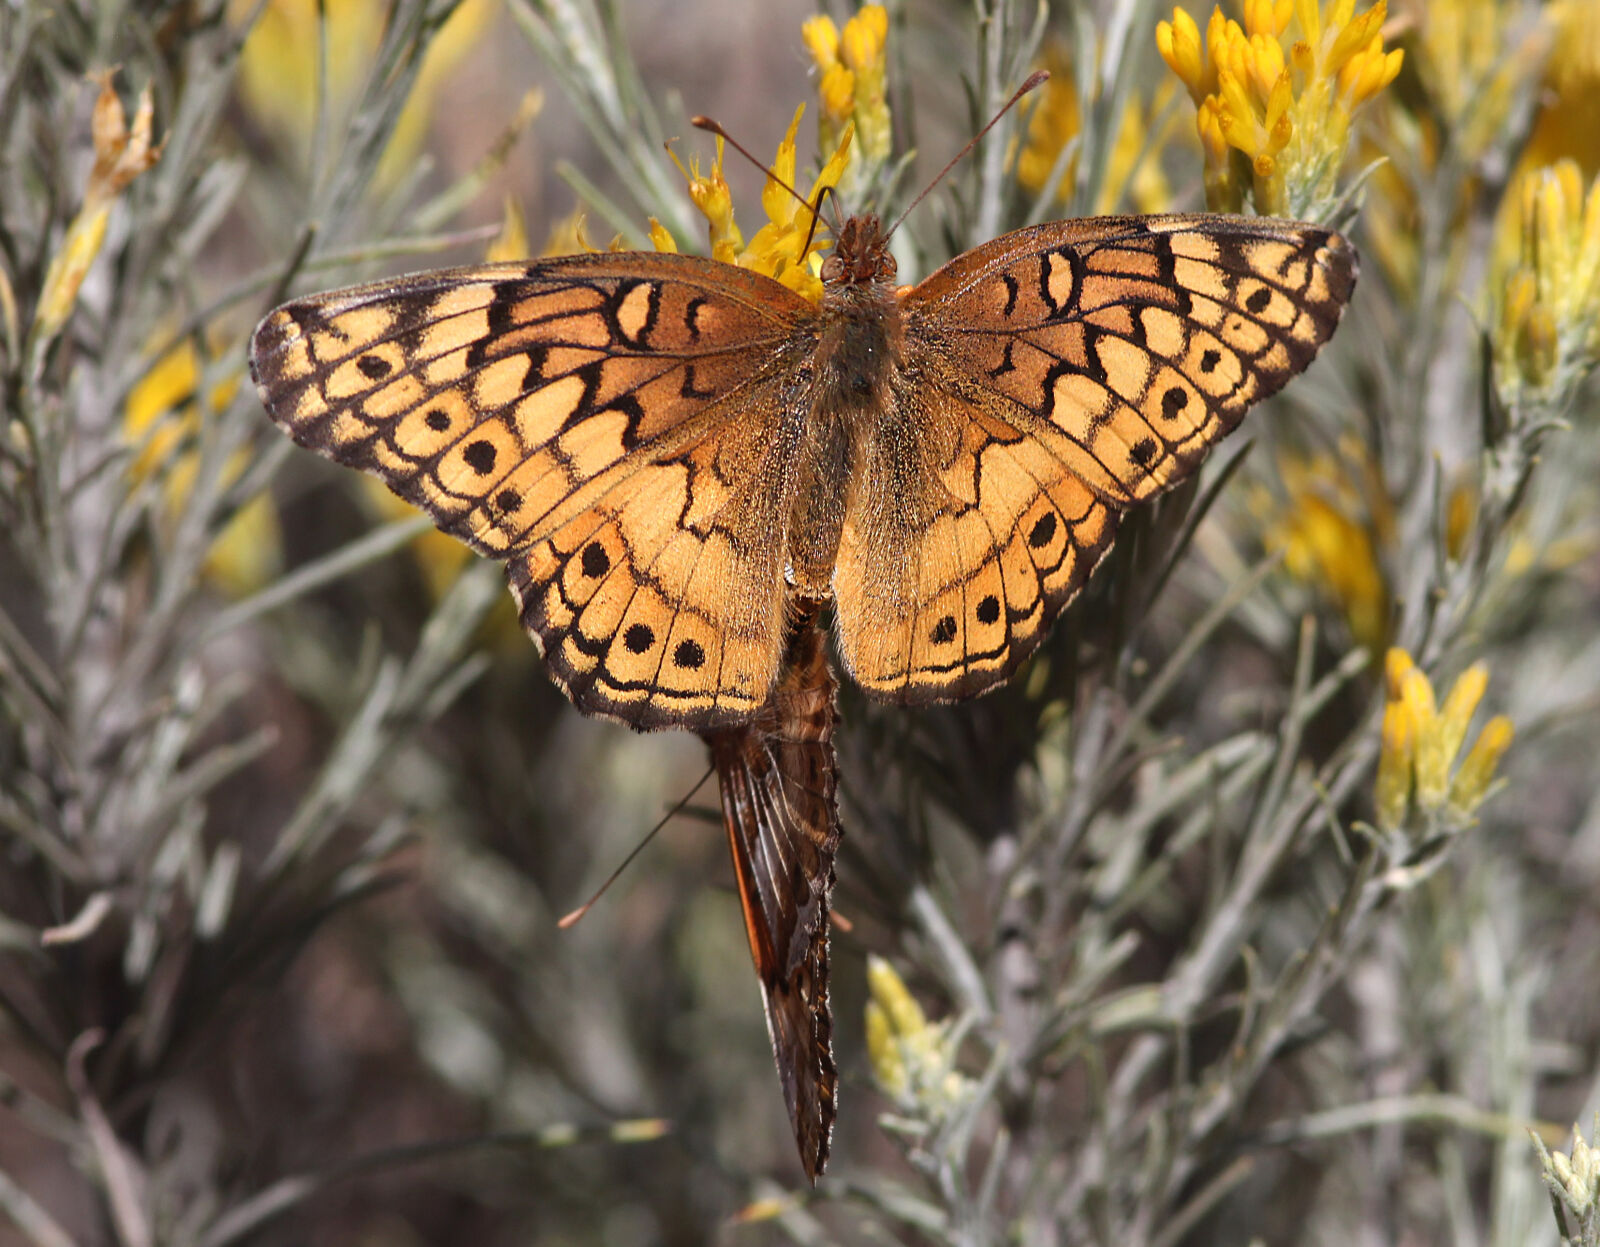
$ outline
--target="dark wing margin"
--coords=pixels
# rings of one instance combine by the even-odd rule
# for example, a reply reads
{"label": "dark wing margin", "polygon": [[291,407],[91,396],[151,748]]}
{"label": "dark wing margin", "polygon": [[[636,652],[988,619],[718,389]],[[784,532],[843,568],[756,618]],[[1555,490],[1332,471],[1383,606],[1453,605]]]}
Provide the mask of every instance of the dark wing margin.
{"label": "dark wing margin", "polygon": [[1110,504],[1125,507],[1177,484],[1197,467],[1211,446],[1238,425],[1248,407],[1276,392],[1308,366],[1336,328],[1358,276],[1358,256],[1347,240],[1333,231],[1301,222],[1201,214],[1068,220],[1019,230],[960,255],[904,297],[908,328],[950,363],[941,376],[955,379],[964,400],[987,406],[1049,445],[1061,460]]}

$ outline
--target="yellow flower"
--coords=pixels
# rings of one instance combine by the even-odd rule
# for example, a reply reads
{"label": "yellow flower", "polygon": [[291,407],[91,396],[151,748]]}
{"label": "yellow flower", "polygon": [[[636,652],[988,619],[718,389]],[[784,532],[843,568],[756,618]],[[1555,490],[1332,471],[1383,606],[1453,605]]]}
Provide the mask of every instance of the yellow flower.
{"label": "yellow flower", "polygon": [[1511,250],[1510,239],[1517,239],[1515,260],[1502,260],[1495,334],[1496,385],[1503,401],[1514,410],[1533,403],[1557,412],[1582,377],[1600,360],[1600,178],[1585,191],[1577,163],[1565,159],[1550,167],[1528,171],[1511,188],[1512,203],[1502,233],[1502,256]]}
{"label": "yellow flower", "polygon": [[[192,493],[199,466],[199,455],[192,445],[207,414],[219,410],[231,402],[242,378],[236,374],[202,392],[201,363],[193,340],[187,338],[158,357],[130,392],[123,414],[123,437],[134,452],[127,469],[129,479],[136,483],[159,478],[168,519],[175,522]],[[206,556],[205,574],[226,595],[239,598],[261,587],[277,573],[281,551],[281,540],[275,512],[268,496],[262,493],[241,507],[219,532]],[[224,483],[235,482],[249,462],[248,452],[239,451],[224,468]],[[231,355],[239,348],[229,345],[221,353]]]}
{"label": "yellow flower", "polygon": [[932,1122],[947,1116],[963,1103],[972,1089],[972,1082],[955,1068],[955,1050],[944,1024],[931,1024],[890,962],[868,955],[867,978],[871,998],[866,1005],[866,1033],[868,1054],[876,1083],[885,1095],[907,1110],[915,1111]]}
{"label": "yellow flower", "polygon": [[[382,0],[270,0],[247,36],[240,55],[239,92],[245,108],[303,159],[309,151],[320,93],[325,98],[334,131],[348,115],[370,73],[388,20],[390,6]],[[409,95],[382,157],[376,177],[381,185],[393,182],[411,166],[431,120],[432,107],[442,81],[486,31],[495,11],[494,0],[464,0],[431,38]],[[239,21],[255,10],[253,0],[235,0],[231,16]],[[317,90],[324,40],[329,81]]]}
{"label": "yellow flower", "polygon": [[1386,10],[1383,0],[1361,15],[1354,14],[1354,0],[1333,0],[1321,7],[1313,0],[1250,0],[1244,6],[1243,27],[1214,10],[1202,45],[1197,24],[1182,8],[1174,8],[1172,21],[1157,24],[1157,48],[1188,91],[1197,108],[1197,127],[1205,152],[1208,207],[1222,211],[1239,211],[1247,186],[1258,213],[1319,219],[1335,205],[1335,179],[1347,147],[1349,124],[1355,112],[1395,79],[1402,62],[1402,51],[1384,52],[1381,28]]}
{"label": "yellow flower", "polygon": [[504,200],[502,229],[486,248],[485,259],[491,263],[507,262],[526,259],[530,253],[525,221],[520,206],[514,198],[508,194]]}
{"label": "yellow flower", "polygon": [[1387,695],[1374,800],[1379,826],[1389,831],[1405,827],[1413,810],[1434,824],[1440,821],[1459,828],[1470,824],[1476,811],[1492,790],[1495,772],[1515,733],[1508,718],[1494,716],[1483,728],[1470,751],[1457,763],[1472,719],[1487,687],[1487,670],[1480,663],[1468,668],[1455,682],[1441,709],[1436,703],[1432,684],[1406,651],[1396,648],[1388,650],[1385,665]]}
{"label": "yellow flower", "polygon": [[1285,455],[1278,467],[1286,499],[1281,504],[1262,491],[1254,498],[1254,508],[1262,522],[1266,547],[1283,553],[1285,571],[1330,599],[1340,609],[1355,645],[1377,651],[1387,642],[1391,600],[1381,557],[1393,537],[1392,504],[1377,467],[1365,449],[1353,438],[1342,439],[1337,455],[1322,454],[1306,458]]}
{"label": "yellow flower", "polygon": [[[739,254],[744,250],[743,237],[735,221],[730,189],[723,174],[724,142],[720,135],[716,140],[716,155],[709,173],[701,175],[698,159],[692,159],[687,170],[672,152],[672,158],[687,181],[691,201],[707,220],[709,228],[709,250],[712,258],[724,263],[737,263]],[[656,238],[657,224],[652,221],[652,237]],[[656,243],[658,250],[666,249],[658,238]],[[799,114],[790,130],[791,140]],[[674,241],[670,249],[677,250]]]}
{"label": "yellow flower", "polygon": [[[1093,209],[1097,214],[1115,211],[1125,194],[1137,212],[1154,213],[1169,210],[1173,197],[1157,156],[1168,131],[1151,136],[1153,120],[1170,114],[1171,83],[1165,84],[1147,103],[1130,97],[1117,128],[1117,135]],[[1016,160],[1016,177],[1021,184],[1036,195],[1045,191],[1068,144],[1080,135],[1082,124],[1077,87],[1071,60],[1058,42],[1046,46],[1041,67],[1050,73],[1048,81],[1023,103],[1029,114],[1025,141]],[[1066,200],[1071,193],[1077,162],[1076,152],[1069,156],[1059,183],[1059,199]]]}
{"label": "yellow flower", "polygon": [[[238,87],[242,103],[255,120],[302,152],[308,147],[317,116],[319,67],[324,44],[329,75],[321,90],[332,118],[346,115],[367,74],[382,37],[387,8],[376,0],[333,0],[322,6],[315,0],[271,0],[258,16],[240,51]],[[240,22],[251,14],[255,4],[235,0],[231,15]]]}
{"label": "yellow flower", "polygon": [[1543,102],[1523,158],[1528,166],[1549,164],[1566,157],[1577,161],[1585,178],[1600,176],[1600,128],[1594,121],[1600,114],[1600,0],[1561,0],[1547,9],[1552,26],[1551,49],[1540,94]]}
{"label": "yellow flower", "polygon": [[[772,164],[772,172],[763,189],[762,201],[768,220],[746,245],[736,222],[729,189],[722,172],[723,145],[719,137],[716,158],[709,173],[701,175],[697,162],[678,166],[688,182],[691,199],[708,221],[710,249],[713,258],[757,271],[774,278],[815,303],[821,300],[822,284],[816,272],[821,253],[832,241],[822,219],[814,220],[811,209],[822,186],[837,186],[850,161],[852,129],[847,125],[834,152],[816,178],[803,204],[782,183],[795,187],[796,135],[804,110],[803,104],[796,112]],[[658,250],[676,250],[676,243],[660,224],[652,221],[652,240]]]}
{"label": "yellow flower", "polygon": [[856,187],[866,183],[890,157],[892,137],[891,120],[886,97],[886,55],[889,15],[881,4],[866,4],[846,23],[842,32],[826,14],[809,19],[802,25],[802,37],[818,71],[819,117],[819,145],[822,150],[837,150],[849,127],[854,126],[860,155],[857,165],[850,171],[851,183],[842,188],[847,195]]}
{"label": "yellow flower", "polygon": [[55,336],[67,321],[87,273],[103,245],[111,208],[125,188],[159,159],[164,144],[152,144],[153,103],[149,86],[144,87],[130,132],[121,100],[113,87],[114,70],[90,76],[101,87],[91,114],[91,135],[95,156],[86,186],[84,200],[50,261],[35,317],[34,332],[41,343]]}
{"label": "yellow flower", "polygon": [[547,233],[541,254],[545,256],[559,256],[576,254],[592,250],[584,235],[585,215],[581,207],[552,224]]}
{"label": "yellow flower", "polygon": [[1417,70],[1438,118],[1448,127],[1454,144],[1465,158],[1476,158],[1500,135],[1518,85],[1529,75],[1541,52],[1540,24],[1527,22],[1518,7],[1493,0],[1433,0],[1415,10],[1419,19]]}

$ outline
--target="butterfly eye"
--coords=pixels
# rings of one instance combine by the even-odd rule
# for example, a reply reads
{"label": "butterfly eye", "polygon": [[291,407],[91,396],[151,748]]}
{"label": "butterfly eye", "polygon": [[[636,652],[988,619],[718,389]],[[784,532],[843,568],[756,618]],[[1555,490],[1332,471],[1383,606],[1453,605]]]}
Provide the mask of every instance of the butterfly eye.
{"label": "butterfly eye", "polygon": [[826,284],[838,282],[843,275],[844,263],[836,251],[824,259],[820,271],[820,279]]}
{"label": "butterfly eye", "polygon": [[897,273],[897,262],[886,246],[882,251],[879,263],[879,275],[885,279],[892,279]]}

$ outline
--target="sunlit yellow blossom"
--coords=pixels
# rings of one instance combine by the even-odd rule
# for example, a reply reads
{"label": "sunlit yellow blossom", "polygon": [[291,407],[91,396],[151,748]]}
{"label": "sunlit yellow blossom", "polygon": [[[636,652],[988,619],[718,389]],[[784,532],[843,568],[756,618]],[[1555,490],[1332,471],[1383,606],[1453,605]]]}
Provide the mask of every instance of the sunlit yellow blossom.
{"label": "sunlit yellow blossom", "polygon": [[[1023,103],[1028,112],[1026,139],[1016,159],[1016,179],[1031,192],[1042,193],[1059,172],[1059,198],[1064,201],[1072,194],[1077,163],[1076,151],[1069,155],[1060,171],[1057,167],[1065,150],[1079,136],[1082,124],[1078,94],[1072,63],[1061,44],[1051,43],[1046,47],[1041,66],[1051,77]],[[1170,82],[1147,102],[1132,97],[1125,107],[1093,211],[1101,214],[1116,210],[1125,195],[1135,210],[1145,214],[1170,210],[1173,196],[1158,159],[1167,131],[1151,136],[1151,126],[1155,118],[1169,116]]]}
{"label": "sunlit yellow blossom", "polygon": [[1501,266],[1495,337],[1496,384],[1502,399],[1514,411],[1531,404],[1558,410],[1579,381],[1600,358],[1600,178],[1585,191],[1577,163],[1567,160],[1524,174],[1512,188],[1512,209],[1506,216],[1503,238],[1516,238],[1515,259]]}
{"label": "sunlit yellow blossom", "polygon": [[776,1195],[755,1200],[738,1210],[730,1220],[735,1225],[750,1224],[774,1220],[796,1210],[802,1203],[799,1197],[792,1194]]}
{"label": "sunlit yellow blossom", "polygon": [[[814,302],[821,301],[822,287],[814,261],[832,240],[823,218],[813,218],[811,207],[823,186],[836,186],[849,164],[853,130],[847,125],[836,148],[810,188],[804,203],[784,185],[795,186],[796,136],[804,111],[803,104],[796,112],[776,155],[761,198],[768,219],[746,246],[736,221],[730,193],[722,173],[723,145],[719,138],[716,157],[710,172],[701,175],[697,162],[679,167],[688,182],[691,199],[708,221],[711,256],[770,276]],[[676,250],[675,240],[656,223],[652,223],[652,238],[658,250]]]}
{"label": "sunlit yellow blossom", "polygon": [[[200,362],[193,339],[185,339],[159,357],[130,392],[123,414],[123,438],[136,450],[127,468],[131,481],[159,480],[167,518],[175,521],[192,494],[200,459],[193,444],[206,417],[231,402],[242,378],[234,373],[203,392]],[[215,539],[207,555],[205,571],[210,581],[229,596],[240,597],[261,587],[276,574],[280,562],[281,543],[276,514],[268,497],[263,493],[237,510]],[[224,483],[235,481],[248,464],[249,452],[241,451],[224,467]],[[230,346],[223,353],[230,356],[237,348]]]}
{"label": "sunlit yellow blossom", "polygon": [[737,263],[737,257],[744,247],[744,240],[735,221],[730,189],[723,173],[724,141],[719,135],[716,140],[716,155],[709,173],[701,174],[698,160],[694,158],[686,169],[673,152],[672,158],[685,178],[691,201],[709,223],[709,247],[712,258],[724,263]]}
{"label": "sunlit yellow blossom", "polygon": [[868,956],[867,977],[871,997],[866,1007],[866,1033],[868,1054],[876,1081],[884,1094],[909,1111],[914,1111],[932,1121],[946,1116],[967,1098],[973,1085],[955,1066],[955,1052],[945,1025],[930,1023],[892,964],[878,957]]}
{"label": "sunlit yellow blossom", "polygon": [[1378,765],[1374,799],[1379,824],[1386,827],[1397,826],[1403,822],[1409,801],[1412,778],[1414,742],[1410,718],[1403,704],[1392,700],[1386,705],[1382,723],[1382,746]]}
{"label": "sunlit yellow blossom", "polygon": [[126,187],[159,159],[163,145],[152,142],[153,106],[149,85],[143,88],[131,131],[128,126],[123,106],[113,86],[114,72],[91,75],[100,88],[91,116],[91,135],[95,156],[81,205],[50,261],[37,310],[34,330],[41,342],[55,336],[67,321],[89,269],[103,245],[111,207]]}
{"label": "sunlit yellow blossom", "polygon": [[653,217],[650,220],[649,236],[654,250],[659,253],[679,253],[676,240],[668,229],[657,219]]}
{"label": "sunlit yellow blossom", "polygon": [[1258,213],[1318,218],[1334,206],[1336,175],[1344,157],[1352,115],[1398,75],[1403,53],[1384,51],[1381,28],[1386,10],[1384,0],[1357,16],[1353,0],[1333,0],[1321,7],[1313,0],[1254,0],[1244,6],[1244,26],[1223,17],[1220,8],[1213,11],[1202,47],[1196,22],[1181,8],[1174,8],[1172,21],[1157,24],[1157,48],[1197,105],[1197,127],[1206,154],[1207,204],[1217,211],[1240,210],[1246,186]]}
{"label": "sunlit yellow blossom", "polygon": [[1478,663],[1457,678],[1442,707],[1437,706],[1432,684],[1403,649],[1390,649],[1385,660],[1386,703],[1374,800],[1380,828],[1395,830],[1406,826],[1413,811],[1434,823],[1440,820],[1457,827],[1467,825],[1492,789],[1496,767],[1513,739],[1513,725],[1502,715],[1489,720],[1464,758],[1460,757],[1470,724],[1487,687],[1487,670]]}
{"label": "sunlit yellow blossom", "polygon": [[[303,157],[309,150],[320,95],[325,100],[334,134],[369,77],[391,9],[383,0],[270,0],[246,38],[240,57],[239,88],[241,99],[253,116]],[[391,182],[412,164],[432,118],[433,104],[443,79],[486,32],[495,11],[495,0],[465,0],[431,39],[404,109],[393,130],[378,171],[379,182]],[[230,14],[237,22],[256,12],[254,0],[235,0]],[[324,40],[329,78],[319,93],[318,84]]]}
{"label": "sunlit yellow blossom", "polygon": [[[585,234],[586,214],[580,206],[569,214],[553,222],[538,255],[548,257],[592,253],[601,250],[591,243]],[[621,235],[614,235],[604,250],[615,253],[626,249]],[[651,238],[657,240],[657,230],[671,244],[670,235],[653,220]],[[657,246],[657,250],[676,250],[675,243],[670,246]]]}
{"label": "sunlit yellow blossom", "polygon": [[1502,132],[1517,85],[1529,75],[1541,52],[1543,28],[1521,7],[1494,0],[1432,0],[1416,10],[1419,20],[1417,69],[1436,115],[1450,131],[1452,143],[1465,158],[1476,158]]}
{"label": "sunlit yellow blossom", "polygon": [[842,32],[826,14],[808,20],[802,26],[802,37],[818,71],[819,117],[819,145],[823,151],[838,149],[848,127],[854,126],[859,155],[849,183],[841,188],[847,196],[886,162],[891,153],[892,131],[886,95],[886,49],[889,25],[887,11],[882,5],[867,4],[846,22]]}
{"label": "sunlit yellow blossom", "polygon": [[1285,498],[1280,503],[1262,490],[1256,496],[1253,507],[1261,519],[1266,546],[1283,553],[1285,571],[1330,599],[1340,609],[1355,645],[1375,650],[1387,643],[1391,598],[1383,568],[1383,553],[1393,539],[1393,506],[1376,465],[1355,438],[1341,440],[1338,455],[1285,456],[1278,465]]}
{"label": "sunlit yellow blossom", "polygon": [[1514,728],[1509,718],[1501,714],[1490,719],[1458,769],[1450,789],[1448,807],[1459,818],[1469,818],[1490,792],[1500,760],[1514,739]]}
{"label": "sunlit yellow blossom", "polygon": [[508,195],[504,202],[502,227],[500,233],[486,248],[485,259],[491,263],[506,262],[526,259],[530,253],[525,221],[520,206],[514,198]]}
{"label": "sunlit yellow blossom", "polygon": [[1522,159],[1525,167],[1534,167],[1565,159],[1576,160],[1585,179],[1600,176],[1600,86],[1600,0],[1560,0],[1547,9],[1552,28],[1550,38],[1551,47],[1540,95],[1542,106]]}

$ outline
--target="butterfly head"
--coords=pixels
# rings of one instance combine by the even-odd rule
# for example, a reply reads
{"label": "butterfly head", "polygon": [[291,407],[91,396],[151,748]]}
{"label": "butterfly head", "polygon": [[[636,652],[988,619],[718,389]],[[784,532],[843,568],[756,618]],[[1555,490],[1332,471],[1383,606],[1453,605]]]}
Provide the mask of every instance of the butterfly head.
{"label": "butterfly head", "polygon": [[833,252],[823,261],[820,274],[825,287],[831,289],[844,289],[892,281],[897,271],[896,261],[889,249],[888,238],[878,217],[874,213],[848,217],[840,227]]}

